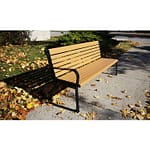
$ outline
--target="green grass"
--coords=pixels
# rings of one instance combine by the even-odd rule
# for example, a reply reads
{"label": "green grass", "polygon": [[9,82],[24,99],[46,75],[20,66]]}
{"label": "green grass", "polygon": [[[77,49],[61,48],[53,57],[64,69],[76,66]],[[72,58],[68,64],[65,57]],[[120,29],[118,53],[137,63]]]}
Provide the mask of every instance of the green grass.
{"label": "green grass", "polygon": [[133,47],[135,47],[139,45],[139,43],[138,42],[126,41],[122,41],[120,42],[114,47],[112,49],[111,53],[106,54],[108,55],[108,57],[118,58],[124,53],[131,49]]}
{"label": "green grass", "polygon": [[40,60],[41,62],[41,66],[43,61],[46,61],[46,57],[44,53],[44,49],[45,45],[32,45],[18,46],[8,45],[10,46],[0,47],[0,80],[4,79],[5,78],[19,74],[26,71],[34,69],[38,67],[40,67]]}

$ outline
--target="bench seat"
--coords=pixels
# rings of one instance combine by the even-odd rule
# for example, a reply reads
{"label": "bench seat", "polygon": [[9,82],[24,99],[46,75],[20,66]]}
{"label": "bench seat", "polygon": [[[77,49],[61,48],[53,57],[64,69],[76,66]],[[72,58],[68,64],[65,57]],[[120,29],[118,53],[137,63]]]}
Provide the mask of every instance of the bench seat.
{"label": "bench seat", "polygon": [[[77,69],[76,70],[78,71],[79,75],[79,86],[82,86],[89,81],[97,76],[101,73],[108,69],[109,68],[113,65],[117,63],[119,61],[116,59],[105,58],[101,58],[97,60],[84,66]],[[69,72],[71,73],[68,73],[57,78],[59,79],[67,81],[74,83],[76,83],[76,74],[75,76],[74,72]],[[71,68],[69,69],[73,69],[75,68]]]}

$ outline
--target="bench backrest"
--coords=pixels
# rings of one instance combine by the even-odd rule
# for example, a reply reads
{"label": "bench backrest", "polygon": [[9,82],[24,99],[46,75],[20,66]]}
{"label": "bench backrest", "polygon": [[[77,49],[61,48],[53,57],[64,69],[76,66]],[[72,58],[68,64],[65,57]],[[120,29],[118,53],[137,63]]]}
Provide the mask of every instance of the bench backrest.
{"label": "bench backrest", "polygon": [[[67,46],[60,47],[56,48],[49,49],[49,55],[51,60],[49,61],[52,61],[53,67],[68,68],[76,69],[81,67],[100,58],[101,56],[99,42],[97,41],[93,41],[95,42],[89,42],[78,44]],[[60,70],[56,69],[55,72],[56,77],[60,76],[68,72],[67,70]]]}

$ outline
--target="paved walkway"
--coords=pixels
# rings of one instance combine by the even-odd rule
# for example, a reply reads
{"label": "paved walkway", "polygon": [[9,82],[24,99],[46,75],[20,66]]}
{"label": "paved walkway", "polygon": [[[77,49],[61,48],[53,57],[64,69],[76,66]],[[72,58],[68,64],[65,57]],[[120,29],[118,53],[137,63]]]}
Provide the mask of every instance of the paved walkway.
{"label": "paved walkway", "polygon": [[[118,66],[118,75],[112,77],[105,73],[99,76],[81,88],[79,89],[80,101],[80,113],[71,112],[67,110],[63,110],[60,108],[53,106],[41,106],[28,113],[27,120],[61,120],[59,119],[68,120],[83,120],[86,118],[90,119],[90,117],[94,117],[94,119],[99,120],[106,120],[111,119],[118,120],[123,119],[120,112],[121,109],[128,108],[128,104],[132,104],[134,105],[140,101],[143,107],[144,107],[146,99],[144,95],[144,89],[150,90],[150,39],[147,38],[119,37],[116,36],[117,39],[123,38],[129,40],[140,42],[139,46],[131,49],[121,57]],[[62,96],[61,99],[63,99],[65,103],[65,106],[73,108],[75,107],[73,98]],[[71,90],[68,94],[72,96],[74,91]],[[107,71],[112,73],[113,68]],[[115,99],[111,99],[112,95]]]}

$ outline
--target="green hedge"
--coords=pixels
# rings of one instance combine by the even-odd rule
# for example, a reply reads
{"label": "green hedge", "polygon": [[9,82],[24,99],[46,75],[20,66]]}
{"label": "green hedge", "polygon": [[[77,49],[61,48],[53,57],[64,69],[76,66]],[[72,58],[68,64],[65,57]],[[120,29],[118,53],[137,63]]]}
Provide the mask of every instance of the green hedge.
{"label": "green hedge", "polygon": [[114,47],[117,43],[118,45],[118,42],[114,40],[113,41],[111,34],[110,36],[108,31],[69,31],[68,33],[55,39],[55,41],[51,42],[48,48],[58,47],[61,46],[65,46],[75,44],[87,42],[92,41],[100,41],[101,50],[104,55],[109,52],[111,52],[112,47]]}
{"label": "green hedge", "polygon": [[30,31],[0,31],[0,45],[5,45],[10,44],[17,45],[21,45],[25,43],[30,40],[29,35],[30,35]]}

